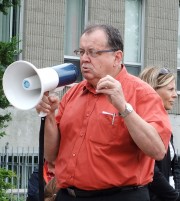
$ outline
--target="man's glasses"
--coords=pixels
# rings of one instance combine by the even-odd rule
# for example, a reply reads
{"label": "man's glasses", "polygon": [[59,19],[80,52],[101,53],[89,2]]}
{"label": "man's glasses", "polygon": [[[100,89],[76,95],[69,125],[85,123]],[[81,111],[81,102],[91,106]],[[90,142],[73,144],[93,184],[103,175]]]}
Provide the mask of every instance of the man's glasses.
{"label": "man's glasses", "polygon": [[163,75],[165,75],[171,73],[169,69],[165,68],[161,68],[159,72],[158,76]]}
{"label": "man's glasses", "polygon": [[74,53],[78,56],[83,56],[85,52],[87,53],[86,54],[90,56],[95,58],[103,53],[108,52],[114,52],[118,50],[116,49],[102,50],[98,50],[90,49],[86,51],[84,49],[76,49],[78,50],[74,50]]}

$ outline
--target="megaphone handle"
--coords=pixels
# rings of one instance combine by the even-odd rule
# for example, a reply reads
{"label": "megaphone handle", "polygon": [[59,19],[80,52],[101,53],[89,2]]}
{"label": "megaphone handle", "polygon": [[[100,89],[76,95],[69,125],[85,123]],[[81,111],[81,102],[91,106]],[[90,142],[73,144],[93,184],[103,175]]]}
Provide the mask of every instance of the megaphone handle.
{"label": "megaphone handle", "polygon": [[42,117],[46,117],[47,115],[48,114],[41,111],[40,112],[38,116],[42,118]]}
{"label": "megaphone handle", "polygon": [[39,175],[39,201],[44,201],[44,178],[43,174],[44,158],[44,133],[45,121],[45,117],[42,117],[41,120],[41,122],[39,136],[39,170],[38,175],[39,173],[38,177]]}
{"label": "megaphone handle", "polygon": [[[53,90],[49,91],[49,96],[55,96],[53,95],[58,96],[58,92],[64,89],[64,87],[59,87]],[[46,117],[47,115],[48,114],[41,111],[40,112],[38,116],[41,117]]]}

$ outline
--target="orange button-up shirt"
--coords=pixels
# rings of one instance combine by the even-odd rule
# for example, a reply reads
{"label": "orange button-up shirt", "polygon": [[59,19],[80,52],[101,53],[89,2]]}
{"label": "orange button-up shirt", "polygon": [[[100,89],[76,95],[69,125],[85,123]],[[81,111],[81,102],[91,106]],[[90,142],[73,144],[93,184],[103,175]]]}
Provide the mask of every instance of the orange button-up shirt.
{"label": "orange button-up shirt", "polygon": [[[86,81],[82,81],[67,92],[62,99],[56,120],[59,125],[61,135],[60,150],[56,161],[55,172],[58,188],[65,188],[73,185],[78,188],[87,190],[111,188],[115,186],[140,185],[144,185],[152,181],[154,166],[154,160],[141,151],[132,139],[128,131],[123,118],[119,116],[116,108],[108,101],[106,96],[102,94],[96,94],[95,90]],[[125,66],[116,78],[121,82],[125,97],[127,102],[131,104],[136,112],[146,121],[156,128],[167,148],[171,133],[171,130],[168,116],[163,106],[161,98],[157,94],[150,86],[142,81],[138,78],[127,73],[126,69]]]}

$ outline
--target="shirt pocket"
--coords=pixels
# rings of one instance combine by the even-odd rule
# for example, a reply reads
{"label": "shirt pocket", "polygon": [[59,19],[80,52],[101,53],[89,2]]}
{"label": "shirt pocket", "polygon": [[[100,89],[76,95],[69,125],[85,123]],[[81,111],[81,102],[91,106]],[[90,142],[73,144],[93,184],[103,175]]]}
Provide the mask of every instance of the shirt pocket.
{"label": "shirt pocket", "polygon": [[91,131],[89,135],[89,140],[92,142],[97,143],[100,145],[108,145],[112,143],[116,143],[116,141],[120,139],[120,135],[122,134],[122,129],[124,129],[124,122],[122,118],[116,113],[104,112],[106,113],[101,112],[96,116],[92,116],[88,126],[92,127],[90,128]]}

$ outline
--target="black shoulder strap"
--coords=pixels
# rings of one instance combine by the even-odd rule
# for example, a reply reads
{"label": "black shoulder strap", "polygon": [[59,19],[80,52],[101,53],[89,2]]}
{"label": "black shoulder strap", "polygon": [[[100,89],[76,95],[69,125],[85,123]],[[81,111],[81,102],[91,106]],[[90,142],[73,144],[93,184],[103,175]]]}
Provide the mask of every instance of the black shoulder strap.
{"label": "black shoulder strap", "polygon": [[41,122],[39,136],[39,201],[44,201],[44,180],[43,173],[44,157],[44,131],[45,121],[45,117],[41,117]]}

